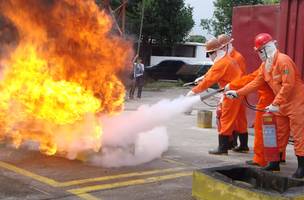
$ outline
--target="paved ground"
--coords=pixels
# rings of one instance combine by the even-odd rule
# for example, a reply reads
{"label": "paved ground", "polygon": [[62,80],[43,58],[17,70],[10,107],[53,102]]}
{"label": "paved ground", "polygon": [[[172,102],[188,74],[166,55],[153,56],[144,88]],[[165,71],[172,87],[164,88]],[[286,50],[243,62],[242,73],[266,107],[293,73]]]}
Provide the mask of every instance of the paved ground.
{"label": "paved ground", "polygon": [[[181,115],[176,117],[166,124],[170,138],[170,143],[169,150],[162,157],[149,163],[134,167],[126,167],[115,169],[106,169],[99,167],[90,166],[79,161],[71,161],[58,157],[50,157],[42,155],[37,152],[25,150],[16,150],[5,147],[0,147],[0,199],[58,199],[63,200],[78,199],[126,200],[191,200],[191,192],[192,170],[196,169],[235,163],[241,163],[251,158],[252,152],[245,154],[230,153],[229,156],[214,156],[208,155],[208,149],[215,147],[217,144],[217,135],[215,129],[205,129],[197,128],[196,123],[196,110],[191,116]],[[131,111],[135,110],[138,106],[144,103],[151,104],[165,97],[169,98],[173,98],[188,91],[184,89],[171,89],[160,91],[144,91],[143,98],[139,100],[128,101],[126,104],[126,110]],[[295,170],[296,166],[295,159],[293,153],[292,146],[288,146],[288,152],[287,165],[283,166],[282,173],[289,175]],[[203,108],[210,109],[210,108],[200,103],[193,108],[198,109]],[[252,148],[253,137],[250,135],[250,144]]]}

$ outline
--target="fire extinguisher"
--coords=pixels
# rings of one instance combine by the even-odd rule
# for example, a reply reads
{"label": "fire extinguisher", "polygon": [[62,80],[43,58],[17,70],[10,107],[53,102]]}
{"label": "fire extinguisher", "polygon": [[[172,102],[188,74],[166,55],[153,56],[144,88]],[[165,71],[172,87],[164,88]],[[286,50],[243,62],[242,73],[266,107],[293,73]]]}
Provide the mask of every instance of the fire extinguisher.
{"label": "fire extinguisher", "polygon": [[216,121],[218,132],[220,132],[221,127],[220,120],[222,113],[222,103],[221,103],[217,106],[216,111]]}
{"label": "fire extinguisher", "polygon": [[275,161],[279,161],[279,150],[277,141],[276,126],[276,122],[275,115],[269,112],[265,112],[262,117],[263,121],[263,127],[262,125],[263,132],[264,152],[265,160],[269,162]]}

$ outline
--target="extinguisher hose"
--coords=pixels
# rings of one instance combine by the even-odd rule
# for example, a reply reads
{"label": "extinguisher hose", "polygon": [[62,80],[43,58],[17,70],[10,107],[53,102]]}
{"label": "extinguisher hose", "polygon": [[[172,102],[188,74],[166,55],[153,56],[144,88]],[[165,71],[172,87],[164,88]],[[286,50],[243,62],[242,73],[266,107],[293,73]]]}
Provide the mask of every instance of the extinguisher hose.
{"label": "extinguisher hose", "polygon": [[250,104],[247,98],[248,97],[244,97],[243,103],[247,106],[245,107],[247,107],[252,110],[262,112],[266,112],[266,110],[264,109],[257,109],[256,106]]}
{"label": "extinguisher hose", "polygon": [[[255,105],[251,105],[248,100],[246,96],[245,95],[243,102],[244,105],[245,103],[245,106],[252,110],[260,112],[266,112],[266,110],[264,109],[260,109],[256,108],[256,106]],[[205,104],[210,107],[217,107],[218,105],[219,104],[213,105],[212,105],[206,102],[204,97],[201,96],[201,101]],[[210,94],[205,97],[207,97],[212,96],[217,93],[220,93],[224,91],[224,89],[219,89],[217,90],[213,92],[212,91],[210,96]]]}
{"label": "extinguisher hose", "polygon": [[212,105],[208,103],[204,100],[201,100],[204,104],[210,107],[216,108],[218,105],[219,104],[213,105]]}
{"label": "extinguisher hose", "polygon": [[210,97],[212,97],[217,98],[213,96],[224,91],[224,89],[222,88],[219,89],[218,89],[214,91],[210,92],[206,95],[201,95],[201,98],[200,98],[203,103],[210,107],[214,107],[214,108],[218,106],[218,103],[217,103],[214,105],[207,103],[206,100],[207,99]]}
{"label": "extinguisher hose", "polygon": [[[248,108],[253,110],[256,111],[263,112],[267,112],[264,108],[263,110],[261,109],[257,109],[256,106],[250,104],[246,96],[243,101],[243,102]],[[294,141],[291,137],[290,139],[289,137],[288,144],[294,145]]]}

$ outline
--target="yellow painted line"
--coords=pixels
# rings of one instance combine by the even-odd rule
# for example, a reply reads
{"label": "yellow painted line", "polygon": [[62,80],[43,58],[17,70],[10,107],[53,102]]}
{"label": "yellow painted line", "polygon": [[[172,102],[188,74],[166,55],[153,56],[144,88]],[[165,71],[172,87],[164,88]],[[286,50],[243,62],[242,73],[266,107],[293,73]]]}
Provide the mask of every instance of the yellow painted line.
{"label": "yellow painted line", "polygon": [[93,182],[104,181],[116,179],[132,177],[150,175],[160,173],[166,173],[184,170],[187,168],[178,167],[178,168],[160,169],[147,171],[139,172],[128,173],[115,175],[99,177],[90,178],[70,181],[59,183],[59,187],[66,187],[76,185]]}
{"label": "yellow painted line", "polygon": [[[11,164],[1,161],[0,162],[0,167],[24,176],[27,177],[31,178],[42,183],[55,187],[60,187],[60,183],[52,179],[42,176],[35,174],[31,172],[15,166]],[[79,197],[79,198],[87,200],[100,200],[100,198],[97,198],[89,194],[84,193],[82,194],[73,194],[77,196]],[[33,188],[35,189],[41,192],[43,192],[37,188]],[[73,193],[71,191],[72,195]],[[43,193],[45,193],[44,191]]]}
{"label": "yellow painted line", "polygon": [[101,200],[101,199],[99,196],[98,198],[93,196],[94,195],[92,195],[85,193],[81,194],[77,194],[71,193],[74,195],[82,199],[87,200]]}
{"label": "yellow painted line", "polygon": [[168,173],[183,170],[187,169],[186,168],[180,167],[176,168],[162,169],[153,170],[140,172],[136,172],[123,174],[113,175],[111,176],[97,177],[85,179],[76,180],[64,182],[59,182],[53,179],[39,175],[13,165],[2,161],[0,161],[0,167],[16,173],[33,179],[51,186],[56,187],[66,187],[76,185],[93,182],[104,181],[116,179],[133,177],[140,176],[150,175],[160,173]]}
{"label": "yellow painted line", "polygon": [[171,159],[165,158],[160,159],[162,160],[169,163],[176,164],[183,166],[189,166],[187,164],[182,162]]}
{"label": "yellow painted line", "polygon": [[36,174],[26,170],[20,168],[8,163],[0,161],[0,167],[1,167],[10,171],[12,171],[16,173],[24,176],[29,177],[35,180],[46,184],[54,187],[58,187],[59,184],[60,183],[52,179],[42,176]]}
{"label": "yellow painted line", "polygon": [[95,191],[102,190],[118,188],[130,186],[145,184],[157,182],[167,180],[174,179],[187,176],[191,176],[192,174],[192,172],[179,172],[181,173],[176,173],[168,175],[158,176],[141,179],[132,180],[128,181],[117,182],[115,183],[98,185],[83,187],[84,188],[74,189],[68,190],[68,192],[75,194],[81,194]]}

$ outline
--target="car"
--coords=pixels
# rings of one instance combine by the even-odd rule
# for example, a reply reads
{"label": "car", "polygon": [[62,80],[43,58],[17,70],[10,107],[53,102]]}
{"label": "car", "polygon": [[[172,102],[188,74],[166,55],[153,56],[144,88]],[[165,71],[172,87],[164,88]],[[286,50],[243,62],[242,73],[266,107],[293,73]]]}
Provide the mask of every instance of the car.
{"label": "car", "polygon": [[163,61],[156,65],[152,66],[145,67],[145,72],[147,76],[155,80],[162,79],[172,80],[176,80],[179,79],[179,75],[177,73],[181,68],[181,67],[185,65],[185,62],[181,61],[177,61],[167,60],[168,61]]}
{"label": "car", "polygon": [[145,67],[145,72],[147,76],[155,80],[161,79],[172,80],[179,80],[179,79],[185,82],[190,82],[203,75],[207,72],[212,65],[212,63],[210,62],[206,62],[203,64],[198,64],[194,65],[183,62],[185,61],[171,60],[165,60],[167,61],[163,61],[158,64],[153,66],[149,66]]}

